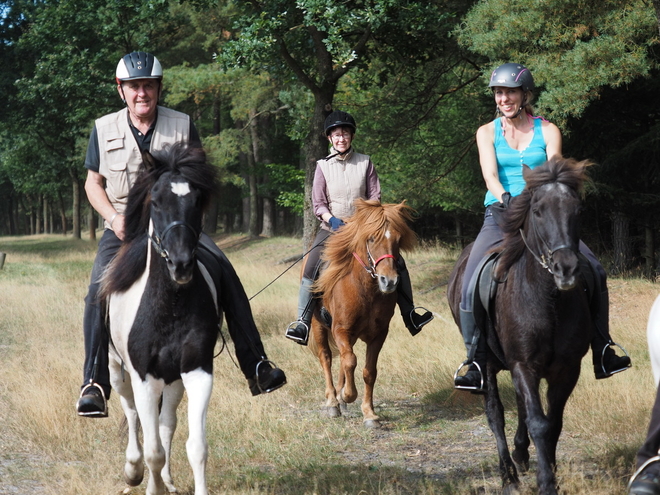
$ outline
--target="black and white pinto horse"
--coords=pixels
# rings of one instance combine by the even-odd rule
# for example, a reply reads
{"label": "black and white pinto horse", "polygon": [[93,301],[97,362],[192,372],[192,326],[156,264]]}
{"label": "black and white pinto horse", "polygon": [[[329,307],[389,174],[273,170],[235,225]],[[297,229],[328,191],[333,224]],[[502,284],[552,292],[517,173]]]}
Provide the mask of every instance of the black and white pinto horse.
{"label": "black and white pinto horse", "polygon": [[[221,318],[214,286],[207,271],[195,258],[202,225],[202,216],[215,187],[214,167],[207,163],[203,150],[176,145],[152,155],[144,154],[144,164],[129,195],[125,221],[125,241],[104,275],[103,295],[107,302],[111,340],[110,369],[112,387],[119,393],[129,430],[124,477],[129,486],[137,486],[142,482],[145,462],[150,472],[146,495],[157,495],[175,491],[170,472],[170,446],[177,422],[176,411],[185,390],[188,396],[189,437],[186,444],[188,458],[194,474],[195,495],[207,495],[205,472],[207,459],[206,416],[212,389],[213,354]],[[138,436],[138,422],[143,426],[144,454]]]}

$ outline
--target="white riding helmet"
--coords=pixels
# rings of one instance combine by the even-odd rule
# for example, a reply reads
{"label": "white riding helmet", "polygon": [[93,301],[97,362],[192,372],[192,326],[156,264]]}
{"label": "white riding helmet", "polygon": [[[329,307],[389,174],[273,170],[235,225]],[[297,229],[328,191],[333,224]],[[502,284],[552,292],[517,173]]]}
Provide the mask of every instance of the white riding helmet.
{"label": "white riding helmet", "polygon": [[116,71],[116,80],[118,84],[125,81],[140,79],[151,79],[162,80],[163,75],[162,66],[156,57],[149,53],[138,51],[125,55],[118,63]]}

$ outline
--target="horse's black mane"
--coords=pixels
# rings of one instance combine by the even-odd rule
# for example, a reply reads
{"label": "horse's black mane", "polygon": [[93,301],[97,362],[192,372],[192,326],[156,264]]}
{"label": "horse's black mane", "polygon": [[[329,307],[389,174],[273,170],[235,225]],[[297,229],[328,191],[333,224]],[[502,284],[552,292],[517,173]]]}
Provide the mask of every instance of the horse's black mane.
{"label": "horse's black mane", "polygon": [[504,240],[501,247],[502,254],[498,264],[497,276],[501,278],[510,267],[522,254],[526,246],[519,231],[524,225],[529,211],[531,200],[535,190],[544,185],[552,183],[562,183],[581,195],[587,178],[586,167],[593,165],[589,160],[578,161],[572,158],[554,157],[532,170],[525,166],[524,175],[526,186],[520,195],[512,199],[508,208],[500,218],[500,226],[504,232]]}
{"label": "horse's black mane", "polygon": [[124,222],[125,237],[121,249],[106,271],[102,291],[102,298],[113,292],[120,292],[129,288],[139,277],[145,269],[148,238],[145,234],[149,226],[151,198],[150,191],[163,174],[170,172],[174,177],[181,177],[190,183],[190,187],[200,191],[202,208],[206,209],[215,191],[216,183],[216,168],[206,160],[206,155],[203,149],[190,147],[185,144],[179,143],[171,146],[167,145],[163,149],[152,154],[143,153],[143,162],[128,196]]}

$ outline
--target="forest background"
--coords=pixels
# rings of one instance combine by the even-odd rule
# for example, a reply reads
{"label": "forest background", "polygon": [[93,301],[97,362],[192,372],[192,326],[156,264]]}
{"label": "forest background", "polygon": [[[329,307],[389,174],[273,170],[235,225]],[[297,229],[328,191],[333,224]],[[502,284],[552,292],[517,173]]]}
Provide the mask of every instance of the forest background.
{"label": "forest background", "polygon": [[222,190],[204,226],[209,233],[242,231],[253,236],[302,235],[301,249],[311,240],[316,223],[309,206],[315,161],[328,153],[322,122],[332,109],[348,110],[358,121],[355,149],[371,155],[380,176],[384,202],[408,201],[418,212],[414,227],[421,238],[461,244],[472,239],[482,223],[484,186],[473,136],[478,126],[493,119],[495,106],[487,85],[489,73],[500,63],[515,61],[530,67],[537,85],[536,113],[557,124],[564,134],[564,156],[595,160],[583,212],[582,238],[604,259],[611,274],[637,273],[657,280],[660,191],[660,0],[243,0],[17,0],[0,2],[0,236],[60,232],[80,238],[84,230],[94,240],[99,219],[83,196],[84,156],[94,119],[121,108],[113,76],[119,57],[136,49],[154,53],[164,66],[163,104],[191,114],[222,180]]}

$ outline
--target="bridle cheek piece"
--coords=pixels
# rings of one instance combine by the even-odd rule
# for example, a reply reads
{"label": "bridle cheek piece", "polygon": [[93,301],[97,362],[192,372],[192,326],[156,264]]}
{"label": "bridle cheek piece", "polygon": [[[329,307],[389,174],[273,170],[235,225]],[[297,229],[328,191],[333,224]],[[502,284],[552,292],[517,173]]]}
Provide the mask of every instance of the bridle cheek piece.
{"label": "bridle cheek piece", "polygon": [[[167,261],[171,261],[167,250],[163,245],[163,241],[166,235],[173,229],[177,227],[182,227],[188,229],[193,235],[198,240],[202,233],[188,223],[183,221],[173,221],[163,231],[161,235],[154,229],[153,233],[148,233],[151,242],[158,254]],[[197,243],[192,251],[193,258],[196,254],[197,248]]]}
{"label": "bridle cheek piece", "polygon": [[381,256],[375,260],[374,259],[370,251],[368,242],[366,248],[367,251],[368,265],[365,263],[363,261],[357,253],[358,252],[353,252],[353,255],[356,259],[374,279],[377,278],[376,269],[377,265],[382,261],[389,258],[396,260],[395,256],[391,254],[385,254]]}

